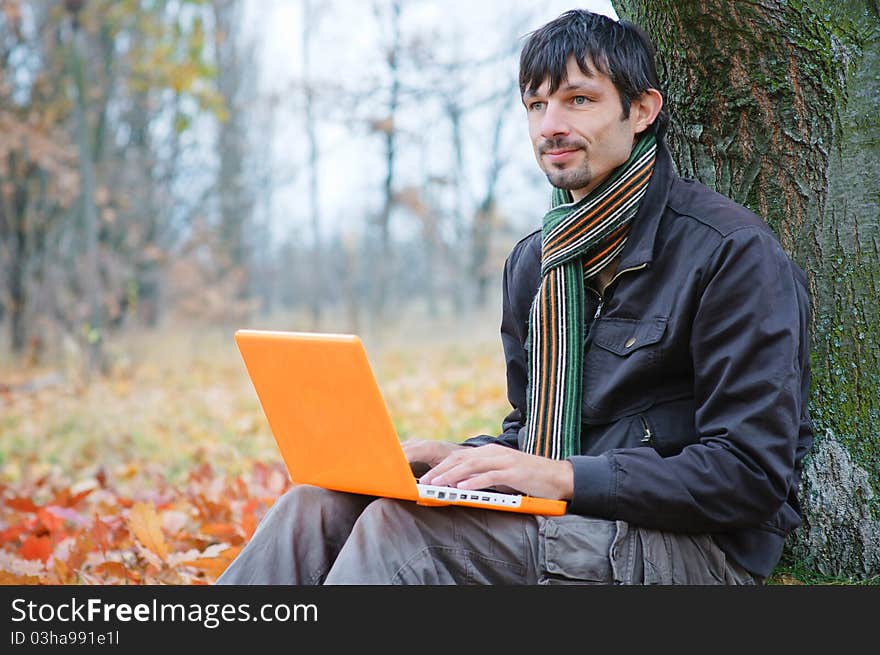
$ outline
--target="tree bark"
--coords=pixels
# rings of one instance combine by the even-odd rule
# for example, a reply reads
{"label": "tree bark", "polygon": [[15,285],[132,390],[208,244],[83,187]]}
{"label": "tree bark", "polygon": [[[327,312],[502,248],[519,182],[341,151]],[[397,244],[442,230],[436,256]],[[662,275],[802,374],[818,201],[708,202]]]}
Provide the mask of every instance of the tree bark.
{"label": "tree bark", "polygon": [[876,301],[880,284],[878,180],[880,176],[880,120],[875,106],[880,88],[878,53],[880,18],[876,0],[840,2],[691,0],[687,2],[624,0],[614,3],[620,16],[643,27],[655,40],[659,70],[672,120],[668,141],[680,173],[698,180],[754,210],[774,229],[785,249],[808,274],[812,299],[812,381],[810,410],[817,440],[805,463],[801,495],[805,522],[788,543],[786,559],[824,574],[862,578],[880,573],[880,348],[880,312]]}
{"label": "tree bark", "polygon": [[82,238],[82,289],[85,294],[88,314],[83,336],[88,357],[86,374],[87,378],[94,372],[104,373],[106,365],[103,348],[104,320],[102,306],[103,295],[99,261],[98,234],[98,217],[95,202],[95,178],[94,161],[87,117],[88,113],[85,76],[84,39],[81,29],[74,28],[70,61],[72,82],[75,97],[74,108],[76,126],[75,130],[80,165]]}

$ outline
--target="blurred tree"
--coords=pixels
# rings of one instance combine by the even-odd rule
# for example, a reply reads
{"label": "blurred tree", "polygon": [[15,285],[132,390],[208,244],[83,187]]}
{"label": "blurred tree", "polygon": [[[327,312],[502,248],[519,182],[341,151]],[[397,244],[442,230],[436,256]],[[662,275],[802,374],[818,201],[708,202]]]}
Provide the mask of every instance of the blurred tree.
{"label": "blurred tree", "polygon": [[372,257],[375,267],[370,307],[377,324],[381,326],[385,319],[387,298],[392,291],[392,283],[394,271],[394,255],[392,245],[391,220],[395,194],[395,164],[398,152],[398,137],[397,122],[400,103],[401,77],[401,60],[403,53],[401,22],[402,0],[389,0],[381,4],[377,2],[374,6],[376,16],[388,31],[383,47],[389,81],[386,114],[373,122],[374,133],[381,135],[384,148],[384,178],[382,186],[382,205],[376,217],[375,226],[378,239],[378,251]]}
{"label": "blurred tree", "polygon": [[[43,340],[49,324],[78,339],[94,365],[100,364],[98,349],[108,326],[118,324],[137,303],[141,276],[160,259],[173,203],[169,179],[178,175],[179,137],[190,128],[192,113],[222,111],[222,100],[209,84],[213,72],[203,57],[204,36],[198,0],[143,3],[133,0],[86,0],[63,3],[35,0],[26,4],[6,2],[0,25],[3,59],[1,91],[3,117],[18,137],[0,140],[5,167],[0,166],[5,201],[0,220],[0,266],[12,273],[2,281],[4,306],[12,316],[12,351],[21,353],[28,339]],[[80,203],[70,203],[70,186],[75,187]]]}
{"label": "blurred tree", "polygon": [[312,328],[318,332],[321,322],[322,307],[325,293],[324,274],[326,267],[323,257],[321,230],[322,221],[319,184],[319,169],[320,165],[318,139],[318,115],[316,109],[316,83],[312,78],[312,62],[313,36],[318,26],[320,15],[313,0],[303,0],[301,35],[303,85],[304,97],[304,122],[308,145],[308,184],[309,214],[312,237],[312,264],[308,292],[312,321]]}
{"label": "blurred tree", "polygon": [[[0,273],[0,302],[5,310],[10,331],[10,345],[14,353],[23,353],[28,343],[42,343],[37,335],[28,331],[35,314],[40,281],[47,276],[51,260],[45,253],[52,248],[60,227],[77,194],[76,149],[66,131],[60,127],[68,112],[68,102],[60,81],[65,73],[57,63],[56,53],[61,47],[58,39],[47,38],[39,43],[24,27],[26,9],[17,2],[6,2],[0,20],[0,161]],[[38,31],[55,21],[45,5],[30,6],[30,16]]]}
{"label": "blurred tree", "polygon": [[[221,266],[221,274],[238,269],[246,272],[249,262],[248,231],[253,212],[254,202],[248,167],[250,157],[247,124],[248,103],[256,96],[254,69],[255,65],[253,44],[247,41],[238,26],[242,24],[244,5],[240,0],[210,0],[214,26],[214,55],[216,63],[217,89],[223,101],[225,110],[217,130],[216,154],[219,162],[214,191],[219,207],[219,231],[225,266]],[[243,287],[236,294],[240,300],[248,289],[245,275]]]}
{"label": "blurred tree", "polygon": [[79,287],[85,296],[86,320],[83,326],[84,338],[88,354],[87,361],[87,372],[97,371],[104,372],[106,368],[103,347],[104,312],[102,306],[103,285],[99,271],[98,252],[98,219],[95,199],[96,195],[93,144],[87,120],[89,99],[86,94],[85,50],[84,37],[80,29],[80,18],[79,14],[84,0],[66,0],[65,7],[70,13],[72,28],[70,50],[67,58],[69,65],[72,90],[75,124],[75,138],[79,157],[80,183],[80,218],[81,222],[80,241],[83,249],[80,268]]}

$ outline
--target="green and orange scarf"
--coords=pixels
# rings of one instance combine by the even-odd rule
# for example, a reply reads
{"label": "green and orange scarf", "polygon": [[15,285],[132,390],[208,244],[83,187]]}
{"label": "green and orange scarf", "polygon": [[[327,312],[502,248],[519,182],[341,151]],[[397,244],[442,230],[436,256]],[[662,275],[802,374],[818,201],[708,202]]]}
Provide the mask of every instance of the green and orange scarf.
{"label": "green and orange scarf", "polygon": [[648,133],[637,142],[628,160],[614,171],[604,182],[579,201],[574,203],[570,191],[554,188],[551,209],[543,218],[541,282],[530,312],[529,325],[529,360],[525,451],[554,459],[564,459],[580,452],[581,405],[584,345],[585,280],[599,271],[615,258],[624,248],[633,218],[645,193],[656,159],[656,138]]}

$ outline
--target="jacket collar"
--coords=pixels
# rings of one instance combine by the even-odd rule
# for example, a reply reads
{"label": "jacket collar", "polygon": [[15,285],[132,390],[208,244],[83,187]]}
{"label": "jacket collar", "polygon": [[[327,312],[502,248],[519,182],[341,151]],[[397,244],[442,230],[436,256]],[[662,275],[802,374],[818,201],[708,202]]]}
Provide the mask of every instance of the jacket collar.
{"label": "jacket collar", "polygon": [[667,201],[672,183],[676,177],[675,169],[664,139],[658,137],[656,160],[652,176],[639,208],[632,221],[632,227],[617,267],[617,271],[652,263],[657,232]]}

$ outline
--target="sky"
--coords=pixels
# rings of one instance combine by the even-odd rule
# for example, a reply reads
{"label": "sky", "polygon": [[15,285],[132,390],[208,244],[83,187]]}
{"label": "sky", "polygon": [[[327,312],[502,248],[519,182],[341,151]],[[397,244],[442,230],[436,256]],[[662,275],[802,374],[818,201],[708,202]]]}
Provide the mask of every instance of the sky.
{"label": "sky", "polygon": [[[385,100],[368,93],[353,106],[337,106],[332,96],[332,85],[368,89],[373,82],[382,87],[379,43],[386,37],[381,21],[373,12],[373,3],[360,0],[317,1],[318,23],[311,37],[311,77],[327,87],[321,110],[333,119],[318,122],[321,162],[319,180],[322,239],[336,232],[356,234],[363,230],[368,215],[381,209],[382,141],[342,115],[380,117]],[[259,49],[262,93],[276,93],[279,99],[274,122],[272,142],[263,156],[270,158],[280,184],[264,212],[276,243],[292,235],[308,244],[308,181],[302,165],[307,151],[301,97],[296,85],[302,78],[302,0],[249,0],[246,22],[256,36]],[[531,17],[522,34],[574,7],[584,8],[618,18],[608,0],[588,2],[501,0],[411,0],[404,3],[403,32],[430,38],[433,51],[452,58],[487,58],[510,41],[503,28],[505,19],[520,12]],[[550,191],[534,160],[521,107],[511,97],[510,116],[505,116],[503,143],[505,166],[499,185],[501,209],[510,220],[528,232],[539,225]],[[449,176],[452,161],[451,134],[438,106],[410,106],[399,116],[403,132],[398,163],[398,185],[416,183],[429,174]],[[489,163],[487,146],[498,109],[470,110],[465,120],[465,192],[462,201],[467,209],[480,199]],[[510,57],[505,68],[475,69],[467,90],[492,88],[516,77],[516,61]],[[396,216],[393,228],[397,236],[406,236],[407,222]]]}

